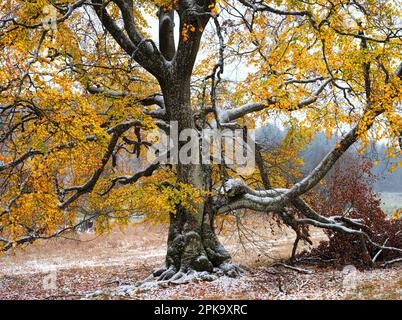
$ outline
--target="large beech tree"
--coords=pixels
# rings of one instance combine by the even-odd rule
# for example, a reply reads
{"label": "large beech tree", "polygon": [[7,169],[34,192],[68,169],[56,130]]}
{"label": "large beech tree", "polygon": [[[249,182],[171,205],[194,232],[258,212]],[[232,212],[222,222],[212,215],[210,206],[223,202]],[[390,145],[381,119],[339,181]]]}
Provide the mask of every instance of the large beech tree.
{"label": "large beech tree", "polygon": [[[368,242],[385,250],[401,250],[376,244],[367,236],[361,223],[344,215],[326,217],[312,208],[303,196],[321,181],[342,155],[355,143],[362,149],[373,139],[387,139],[391,159],[400,155],[402,123],[401,113],[402,41],[401,8],[399,0],[286,0],[268,1],[258,0],[99,0],[13,0],[1,2],[0,9],[0,247],[4,252],[16,246],[57,236],[77,227],[77,213],[84,214],[84,220],[96,218],[98,231],[106,231],[111,223],[128,223],[132,213],[170,222],[166,266],[154,273],[161,279],[176,279],[193,270],[212,272],[215,267],[234,277],[240,270],[231,264],[230,255],[219,242],[214,230],[214,217],[243,209],[277,215],[296,232],[298,240],[308,240],[303,228],[308,225],[358,235],[363,244]],[[148,133],[157,127],[169,133],[171,121],[177,121],[179,131],[190,128],[200,131],[205,128],[254,128],[279,117],[291,129],[279,152],[272,154],[257,145],[256,152],[257,175],[245,176],[227,165],[189,164],[178,163],[171,166],[143,161],[144,151],[154,143]],[[312,140],[315,133],[324,130],[329,137],[334,131],[343,136],[336,145],[309,174],[294,181],[282,177],[268,159],[296,158],[295,147]],[[159,39],[152,39],[148,27],[159,21]]]}

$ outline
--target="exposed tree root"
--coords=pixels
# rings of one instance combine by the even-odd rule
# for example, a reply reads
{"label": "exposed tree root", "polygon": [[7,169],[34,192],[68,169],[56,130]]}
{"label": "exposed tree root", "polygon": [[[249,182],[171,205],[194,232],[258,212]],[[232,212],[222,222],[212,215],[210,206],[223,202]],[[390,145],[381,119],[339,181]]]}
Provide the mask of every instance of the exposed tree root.
{"label": "exposed tree root", "polygon": [[187,283],[192,279],[196,279],[204,281],[211,281],[215,280],[218,276],[227,276],[233,278],[241,276],[244,272],[244,270],[238,266],[229,262],[224,262],[219,267],[213,268],[211,272],[205,271],[199,271],[192,269],[186,270],[177,270],[172,266],[168,268],[164,267],[160,268],[154,270],[151,276],[147,278],[153,281],[167,281],[171,283],[179,284],[184,282]]}
{"label": "exposed tree root", "polygon": [[148,277],[138,282],[134,285],[121,287],[121,293],[129,295],[149,290],[156,287],[168,287],[172,285],[181,285],[193,282],[209,281],[213,281],[222,276],[227,276],[233,278],[243,275],[245,272],[242,268],[232,263],[227,262],[216,268],[213,268],[212,272],[204,271],[198,271],[191,269],[184,271],[181,270],[177,271],[172,267],[167,268],[163,267],[155,269]]}

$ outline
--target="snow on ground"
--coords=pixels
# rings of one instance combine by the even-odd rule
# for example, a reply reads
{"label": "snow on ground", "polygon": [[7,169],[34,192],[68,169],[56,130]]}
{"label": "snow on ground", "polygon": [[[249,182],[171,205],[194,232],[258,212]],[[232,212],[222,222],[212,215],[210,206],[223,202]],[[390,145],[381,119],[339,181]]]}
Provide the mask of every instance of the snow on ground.
{"label": "snow on ground", "polygon": [[[389,268],[361,273],[356,271],[352,277],[339,270],[304,266],[312,270],[313,274],[302,274],[280,267],[274,269],[266,267],[275,260],[288,257],[291,251],[293,235],[285,230],[263,230],[269,235],[265,237],[254,237],[252,241],[238,240],[230,230],[222,234],[222,240],[231,253],[235,262],[248,268],[244,276],[237,279],[222,277],[210,282],[199,281],[196,277],[189,284],[177,285],[165,283],[154,284],[129,291],[130,295],[125,294],[123,288],[132,288],[134,284],[148,276],[153,269],[163,264],[166,247],[165,243],[167,228],[162,226],[144,226],[138,225],[123,232],[115,231],[108,238],[98,237],[93,234],[85,234],[75,241],[60,239],[48,242],[42,242],[29,247],[25,250],[0,256],[0,299],[191,299],[340,299],[345,298],[358,299],[365,298],[374,299],[379,298],[402,299],[402,265]],[[321,232],[314,232],[315,244],[326,237]],[[251,231],[263,224],[249,225]],[[352,279],[352,286],[347,282]],[[248,233],[247,240],[251,239]]]}
{"label": "snow on ground", "polygon": [[263,267],[256,268],[239,278],[233,279],[224,276],[210,282],[200,281],[196,279],[187,284],[178,285],[162,283],[145,286],[138,290],[132,290],[128,296],[123,289],[130,288],[138,281],[148,276],[151,265],[130,269],[122,266],[72,269],[67,269],[57,272],[56,287],[43,287],[49,275],[38,273],[3,277],[0,283],[0,299],[148,299],[152,300],[173,299],[274,299],[278,300],[309,299],[322,299],[326,300],[341,299],[402,299],[402,266],[396,266],[386,269],[379,269],[361,273],[354,285],[348,286],[344,274],[341,270],[325,269],[315,269],[313,274],[301,274],[287,269],[279,268],[275,274]]}
{"label": "snow on ground", "polygon": [[0,274],[9,275],[16,275],[42,273],[46,273],[59,270],[79,268],[108,267],[112,267],[124,265],[130,265],[135,257],[141,257],[141,259],[146,260],[164,257],[166,250],[165,248],[158,249],[143,251],[145,250],[133,250],[127,249],[127,251],[123,252],[116,250],[116,256],[109,257],[111,256],[81,257],[74,258],[74,256],[67,257],[63,256],[40,257],[31,260],[23,261],[17,264],[0,263],[1,267]]}

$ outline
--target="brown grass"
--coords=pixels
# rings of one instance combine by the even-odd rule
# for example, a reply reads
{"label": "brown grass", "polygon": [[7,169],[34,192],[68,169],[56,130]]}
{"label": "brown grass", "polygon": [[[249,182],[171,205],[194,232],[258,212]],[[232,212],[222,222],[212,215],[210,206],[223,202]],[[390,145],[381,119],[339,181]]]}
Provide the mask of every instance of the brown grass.
{"label": "brown grass", "polygon": [[[80,298],[86,293],[108,288],[112,289],[124,284],[132,284],[146,277],[153,268],[161,266],[164,260],[168,227],[164,225],[155,225],[149,224],[135,224],[122,229],[115,228],[107,235],[98,236],[93,233],[84,233],[77,235],[69,235],[70,239],[56,239],[48,241],[41,241],[12,253],[8,253],[0,257],[0,299],[13,299],[20,298],[39,299],[43,298],[56,299],[69,299]],[[277,280],[273,280],[271,275],[266,274],[267,265],[274,260],[288,258],[291,252],[294,235],[290,229],[278,226],[274,221],[261,217],[245,217],[240,223],[232,218],[219,223],[220,238],[226,247],[232,254],[234,262],[249,268],[253,279],[253,287],[248,286],[248,278],[244,278],[237,286],[237,282],[202,284],[185,289],[187,293],[170,289],[161,293],[161,297],[171,298],[202,297],[211,299],[228,298],[263,298],[278,294]],[[57,271],[57,291],[50,291],[43,290],[43,280],[51,271]],[[323,239],[323,234],[314,230],[314,238],[316,243]],[[153,298],[152,294],[142,293],[137,298]],[[289,281],[295,281],[291,271]],[[221,288],[228,285],[230,289]],[[261,270],[256,273],[251,270]]]}

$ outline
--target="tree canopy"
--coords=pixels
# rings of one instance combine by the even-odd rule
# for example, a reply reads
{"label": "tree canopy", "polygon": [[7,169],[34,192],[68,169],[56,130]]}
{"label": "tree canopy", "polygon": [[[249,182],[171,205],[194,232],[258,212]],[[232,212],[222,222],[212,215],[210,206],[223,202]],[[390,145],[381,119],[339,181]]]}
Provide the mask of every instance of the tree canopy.
{"label": "tree canopy", "polygon": [[[389,157],[401,155],[402,140],[401,93],[402,63],[402,45],[401,4],[399,0],[284,0],[266,1],[244,0],[10,0],[0,4],[0,246],[5,251],[16,245],[56,236],[75,227],[77,212],[96,218],[98,231],[107,230],[112,216],[119,223],[127,223],[132,213],[146,214],[149,219],[166,221],[176,215],[179,207],[189,208],[213,215],[240,209],[279,213],[286,224],[295,227],[306,224],[359,234],[358,221],[322,217],[301,197],[316,186],[351,145],[358,142],[363,152],[372,139],[387,140]],[[174,167],[144,163],[144,153],[151,144],[150,133],[157,128],[168,131],[171,121],[178,121],[180,128],[241,127],[254,128],[277,118],[291,128],[276,154],[259,149],[256,155],[258,175],[247,178],[221,165],[213,166],[207,175],[213,180],[200,182],[197,177],[206,170],[179,164]],[[311,172],[304,176],[297,172],[295,180],[280,170],[266,170],[270,159],[297,159],[297,151],[323,130],[329,137],[336,133],[341,136],[336,145]],[[295,206],[305,215],[298,220],[286,212],[286,206]],[[149,26],[159,24],[158,39],[152,39]],[[302,163],[293,163],[294,170]]]}

